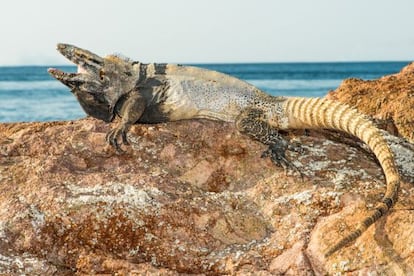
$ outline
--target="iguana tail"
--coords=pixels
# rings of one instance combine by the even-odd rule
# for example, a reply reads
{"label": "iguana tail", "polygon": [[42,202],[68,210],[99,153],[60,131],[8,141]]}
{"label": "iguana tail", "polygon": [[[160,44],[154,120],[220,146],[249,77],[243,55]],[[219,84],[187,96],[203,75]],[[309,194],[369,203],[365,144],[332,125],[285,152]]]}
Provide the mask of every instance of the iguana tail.
{"label": "iguana tail", "polygon": [[372,224],[385,214],[395,204],[400,183],[400,177],[394,159],[393,155],[385,139],[376,126],[364,115],[359,112],[354,108],[342,103],[325,99],[313,98],[287,98],[283,106],[284,110],[288,116],[288,124],[289,128],[323,128],[339,130],[353,135],[359,138],[369,146],[377,158],[383,170],[386,180],[386,192],[382,200],[374,209],[359,225],[356,230],[344,237],[325,253],[326,258],[335,252],[356,239]]}

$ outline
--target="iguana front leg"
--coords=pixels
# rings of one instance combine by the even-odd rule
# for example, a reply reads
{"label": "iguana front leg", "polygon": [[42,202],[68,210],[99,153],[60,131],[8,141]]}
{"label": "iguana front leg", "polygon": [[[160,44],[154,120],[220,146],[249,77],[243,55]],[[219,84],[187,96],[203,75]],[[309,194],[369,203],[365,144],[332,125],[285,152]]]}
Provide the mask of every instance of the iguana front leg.
{"label": "iguana front leg", "polygon": [[131,125],[137,122],[140,118],[145,110],[146,102],[142,95],[136,90],[133,90],[127,94],[123,100],[122,98],[120,103],[117,103],[116,110],[117,114],[121,117],[121,120],[117,126],[107,133],[106,137],[106,141],[115,148],[119,152],[123,152],[117,139],[121,138],[123,144],[128,145],[127,133]]}
{"label": "iguana front leg", "polygon": [[265,120],[263,110],[252,108],[247,108],[242,111],[236,120],[236,128],[242,133],[264,144],[269,146],[269,148],[263,152],[262,157],[268,157],[277,165],[283,167],[285,171],[292,169],[297,172],[302,176],[301,172],[298,169],[285,155],[286,150],[289,150],[298,152],[302,152],[303,150],[299,145],[293,144],[286,140],[279,134],[278,130],[270,126]]}

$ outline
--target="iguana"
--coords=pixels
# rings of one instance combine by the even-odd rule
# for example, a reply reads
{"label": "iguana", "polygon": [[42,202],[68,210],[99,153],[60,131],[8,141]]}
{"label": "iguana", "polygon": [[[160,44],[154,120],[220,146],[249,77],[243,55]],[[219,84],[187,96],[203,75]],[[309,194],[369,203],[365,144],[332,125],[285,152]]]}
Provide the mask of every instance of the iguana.
{"label": "iguana", "polygon": [[372,224],[385,214],[396,202],[400,179],[392,153],[382,134],[367,117],[348,105],[326,99],[271,96],[246,82],[225,74],[196,67],[170,64],[160,64],[154,63],[146,64],[115,55],[110,55],[103,58],[89,51],[67,44],[58,44],[57,49],[60,53],[78,66],[78,73],[67,73],[51,67],[48,71],[52,76],[70,88],[87,114],[110,123],[116,115],[120,117],[119,123],[106,136],[107,141],[119,151],[121,143],[127,145],[127,132],[131,125],[137,123],[153,123],[202,118],[232,122],[240,132],[269,146],[264,155],[269,156],[273,162],[286,168],[294,168],[293,164],[288,160],[285,154],[286,150],[298,150],[298,147],[286,140],[279,134],[278,130],[322,128],[343,131],[359,138],[368,145],[378,159],[385,175],[387,187],[383,198],[354,231],[344,237],[325,252],[326,258],[356,239]]}

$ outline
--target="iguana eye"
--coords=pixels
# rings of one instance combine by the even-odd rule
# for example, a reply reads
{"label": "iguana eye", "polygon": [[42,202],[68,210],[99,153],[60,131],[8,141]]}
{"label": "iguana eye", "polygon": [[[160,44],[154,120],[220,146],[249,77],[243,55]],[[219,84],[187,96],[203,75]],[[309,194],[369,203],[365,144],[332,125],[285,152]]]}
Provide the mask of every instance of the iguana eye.
{"label": "iguana eye", "polygon": [[100,80],[104,81],[102,80],[104,80],[105,72],[102,70],[100,70],[99,74]]}

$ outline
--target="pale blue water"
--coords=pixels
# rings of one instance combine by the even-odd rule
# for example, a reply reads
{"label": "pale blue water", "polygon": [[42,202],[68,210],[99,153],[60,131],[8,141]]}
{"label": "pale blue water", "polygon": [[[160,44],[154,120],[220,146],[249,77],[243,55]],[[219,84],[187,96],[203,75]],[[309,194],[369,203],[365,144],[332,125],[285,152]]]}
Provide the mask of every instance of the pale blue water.
{"label": "pale blue water", "polygon": [[[343,79],[352,77],[366,79],[373,79],[400,71],[409,62],[355,62],[351,63],[276,63],[254,64],[199,64],[198,66],[223,72],[245,80],[265,91],[273,95],[316,97],[322,97],[339,85]],[[47,71],[48,66],[23,66],[19,67],[0,67],[0,122],[38,121],[69,120],[85,117],[85,114],[70,91],[64,85],[50,77]],[[73,66],[61,66],[60,69],[73,72],[77,69]]]}

